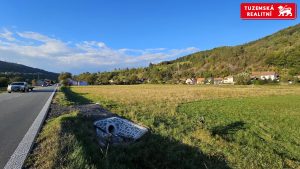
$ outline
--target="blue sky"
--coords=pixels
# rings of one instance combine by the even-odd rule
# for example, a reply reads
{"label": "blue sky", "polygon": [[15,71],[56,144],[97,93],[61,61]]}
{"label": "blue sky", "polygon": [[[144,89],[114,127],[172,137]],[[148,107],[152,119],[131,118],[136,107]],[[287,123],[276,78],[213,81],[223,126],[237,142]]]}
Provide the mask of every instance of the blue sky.
{"label": "blue sky", "polygon": [[[242,44],[265,36],[287,27],[299,23],[299,19],[293,20],[260,20],[252,21],[240,19],[240,3],[245,2],[262,2],[262,1],[243,1],[239,0],[225,1],[174,0],[72,0],[28,0],[24,1],[16,0],[1,1],[0,10],[0,60],[15,62],[56,72],[69,71],[76,74],[85,71],[95,72],[109,70],[117,68],[144,66],[152,62],[156,63],[165,60],[170,60],[187,54],[220,46],[228,46]],[[268,0],[262,0],[266,2],[275,2]],[[298,1],[288,1],[298,3]]]}

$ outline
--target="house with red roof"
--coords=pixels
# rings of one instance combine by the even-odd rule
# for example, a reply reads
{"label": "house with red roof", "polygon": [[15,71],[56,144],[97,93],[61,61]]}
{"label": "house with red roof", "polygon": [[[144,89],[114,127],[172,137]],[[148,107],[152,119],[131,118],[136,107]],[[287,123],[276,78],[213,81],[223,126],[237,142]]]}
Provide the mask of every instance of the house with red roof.
{"label": "house with red roof", "polygon": [[268,72],[270,71],[267,71],[263,72],[252,72],[251,77],[253,79],[268,80],[277,80],[279,78],[279,74],[275,72],[272,71]]}

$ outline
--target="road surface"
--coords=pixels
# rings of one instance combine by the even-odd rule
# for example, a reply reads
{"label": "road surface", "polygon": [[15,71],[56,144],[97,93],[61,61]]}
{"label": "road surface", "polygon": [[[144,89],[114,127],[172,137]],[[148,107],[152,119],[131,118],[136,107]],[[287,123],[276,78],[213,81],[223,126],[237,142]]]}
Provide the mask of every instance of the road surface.
{"label": "road surface", "polygon": [[20,142],[41,110],[52,93],[55,87],[47,87],[45,88],[40,88],[36,89],[32,92],[26,93],[4,93],[0,94],[0,168],[3,168],[14,152]]}

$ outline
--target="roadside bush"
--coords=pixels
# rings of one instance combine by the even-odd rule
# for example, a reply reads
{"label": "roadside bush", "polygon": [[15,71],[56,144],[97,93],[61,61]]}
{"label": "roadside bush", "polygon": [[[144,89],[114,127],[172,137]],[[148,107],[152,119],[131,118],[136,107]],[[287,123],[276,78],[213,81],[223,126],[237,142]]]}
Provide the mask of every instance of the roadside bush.
{"label": "roadside bush", "polygon": [[21,81],[24,81],[24,78],[19,76],[14,76],[16,77],[13,77],[9,79],[9,83]]}
{"label": "roadside bush", "polygon": [[253,80],[252,83],[256,85],[260,85],[271,84],[278,84],[278,81],[276,80],[265,80],[259,79],[257,80]]}
{"label": "roadside bush", "polygon": [[0,87],[6,87],[8,85],[9,79],[5,77],[0,77]]}
{"label": "roadside bush", "polygon": [[64,86],[69,86],[69,82],[65,79],[66,80],[61,80],[60,83]]}

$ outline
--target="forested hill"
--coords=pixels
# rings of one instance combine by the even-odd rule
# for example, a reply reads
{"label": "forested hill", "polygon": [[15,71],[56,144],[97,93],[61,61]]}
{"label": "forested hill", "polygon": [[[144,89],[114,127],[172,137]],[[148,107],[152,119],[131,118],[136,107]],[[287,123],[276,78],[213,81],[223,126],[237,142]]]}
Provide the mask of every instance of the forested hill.
{"label": "forested hill", "polygon": [[20,64],[1,61],[0,62],[0,73],[2,77],[3,75],[10,76],[19,76],[23,78],[27,78],[28,77],[30,79],[35,78],[35,79],[39,78],[37,77],[38,75],[40,79],[45,79],[45,78],[53,80],[56,80],[58,76],[58,74],[56,73],[50,72],[40,69],[34,68]]}
{"label": "forested hill", "polygon": [[[119,70],[111,72],[105,72],[92,74],[88,73],[84,73],[76,77],[79,80],[83,80],[87,81],[91,84],[107,84],[111,83],[116,84],[130,84],[146,82],[155,83],[176,83],[184,81],[184,79],[194,77],[223,77],[229,75],[235,75],[239,73],[246,72],[250,73],[253,71],[275,71],[281,74],[279,76],[292,76],[300,74],[300,24],[284,29],[276,33],[255,41],[246,44],[230,47],[221,47],[210,50],[198,52],[187,56],[182,57],[172,61],[167,61],[157,64],[151,64],[145,68],[138,68]],[[57,79],[58,74],[18,64],[0,61],[0,74],[4,72],[11,72],[24,74],[21,77],[38,78],[34,75],[38,73],[40,78]]]}
{"label": "forested hill", "polygon": [[193,77],[208,77],[212,76],[217,77],[223,77],[229,75],[235,75],[239,73],[246,72],[250,73],[253,71],[276,71],[282,76],[292,76],[300,73],[300,24],[299,24],[280,31],[264,38],[246,44],[230,47],[221,47],[210,50],[198,52],[187,56],[182,57],[172,61],[167,61],[157,64],[151,64],[146,68],[141,68],[121,70],[112,72],[106,72],[95,74],[90,78],[91,75],[83,73],[80,79],[85,79],[87,75],[89,79],[97,79],[92,81],[97,84],[104,84],[108,83],[108,80],[117,84],[123,84],[134,83],[142,78],[142,82],[145,78],[148,82],[157,83],[175,83],[182,82],[182,79]]}
{"label": "forested hill", "polygon": [[289,69],[292,73],[299,72],[300,68],[300,24],[284,29],[274,34],[258,40],[242,45],[231,47],[221,47],[206,51],[196,53],[183,57],[177,59],[168,63],[174,64],[178,63],[186,68],[186,70],[197,73],[205,72],[209,72],[213,74],[222,76],[230,74],[234,74],[245,71],[273,70],[278,71],[282,71],[282,69]]}

